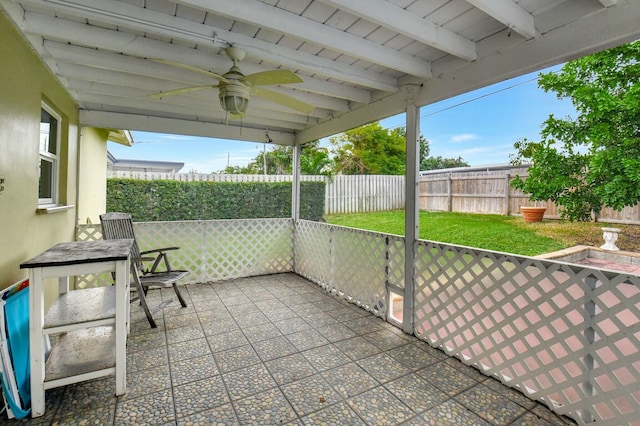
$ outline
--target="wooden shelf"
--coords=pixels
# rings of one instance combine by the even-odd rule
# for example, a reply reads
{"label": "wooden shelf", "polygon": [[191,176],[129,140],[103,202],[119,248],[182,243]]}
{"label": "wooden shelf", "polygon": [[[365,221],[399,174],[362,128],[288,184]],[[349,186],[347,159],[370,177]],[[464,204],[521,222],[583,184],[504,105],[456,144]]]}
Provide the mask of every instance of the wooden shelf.
{"label": "wooden shelf", "polygon": [[44,334],[60,333],[93,326],[114,324],[115,320],[115,287],[111,286],[69,291],[61,295],[48,310],[44,319]]}
{"label": "wooden shelf", "polygon": [[115,347],[115,336],[114,327],[102,326],[77,330],[61,335],[53,347],[45,367],[45,389],[61,386],[86,380],[90,378],[100,377],[114,373],[116,364]]}

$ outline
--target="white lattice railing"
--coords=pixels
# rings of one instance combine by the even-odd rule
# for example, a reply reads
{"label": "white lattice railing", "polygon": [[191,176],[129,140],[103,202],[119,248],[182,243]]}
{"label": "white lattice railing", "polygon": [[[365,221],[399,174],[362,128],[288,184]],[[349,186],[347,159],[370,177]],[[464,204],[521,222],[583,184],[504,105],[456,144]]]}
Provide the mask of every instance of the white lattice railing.
{"label": "white lattice railing", "polygon": [[531,258],[428,242],[419,241],[416,254],[416,287],[415,334],[435,346],[528,395],[532,399],[544,402],[558,413],[571,417],[581,424],[591,423],[612,425],[637,424],[640,417],[640,277]]}
{"label": "white lattice railing", "polygon": [[327,290],[348,300],[385,319],[388,309],[388,289],[395,289],[401,292],[404,287],[404,238],[402,237],[307,221],[299,221],[296,227],[294,240],[295,258],[295,272],[321,285]]}
{"label": "white lattice railing", "polygon": [[[638,425],[640,417],[640,277],[551,261],[418,240],[415,251],[415,335],[534,399],[545,403],[557,413],[569,416],[581,424]],[[199,282],[288,271],[295,272],[383,318],[389,313],[389,291],[402,292],[404,288],[404,237],[299,220],[295,227],[290,219],[257,219],[248,220],[135,223],[140,247],[181,246],[180,255],[172,257],[173,267],[191,270],[190,281]],[[99,225],[83,225],[78,228],[78,240],[100,239]]]}
{"label": "white lattice railing", "polygon": [[[205,282],[291,271],[293,268],[292,223],[291,219],[248,219],[240,220],[185,221],[165,222],[137,222],[133,224],[140,250],[177,246],[181,249],[169,253],[171,265],[174,269],[183,269],[191,271],[185,282]],[[99,224],[78,225],[76,239],[80,241],[88,241],[102,238]],[[76,285],[82,287],[101,285],[112,282],[107,274],[99,277],[89,276],[81,277]]]}

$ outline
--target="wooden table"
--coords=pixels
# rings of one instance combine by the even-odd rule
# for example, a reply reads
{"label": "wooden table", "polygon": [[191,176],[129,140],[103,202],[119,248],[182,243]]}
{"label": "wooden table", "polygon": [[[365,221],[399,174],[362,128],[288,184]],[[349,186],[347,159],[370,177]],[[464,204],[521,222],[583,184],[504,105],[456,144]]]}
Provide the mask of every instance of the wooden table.
{"label": "wooden table", "polygon": [[[30,287],[29,295],[30,309],[30,354],[32,417],[43,416],[45,409],[45,390],[108,375],[115,375],[115,395],[123,395],[126,390],[126,338],[129,326],[130,251],[134,240],[107,240],[90,242],[69,242],[57,244],[39,255],[21,264],[20,268],[29,269]],[[69,291],[69,277],[104,272],[115,272],[115,286]],[[44,283],[47,278],[58,278],[58,289],[59,297],[44,315]],[[45,336],[61,333],[45,364]]]}

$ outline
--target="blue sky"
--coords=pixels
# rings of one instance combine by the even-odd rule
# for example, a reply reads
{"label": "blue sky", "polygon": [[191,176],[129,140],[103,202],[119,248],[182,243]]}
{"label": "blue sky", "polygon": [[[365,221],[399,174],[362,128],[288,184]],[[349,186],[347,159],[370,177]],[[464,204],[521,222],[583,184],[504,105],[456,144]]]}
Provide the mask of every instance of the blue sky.
{"label": "blue sky", "polygon": [[[472,166],[507,163],[515,141],[524,137],[534,140],[539,139],[542,122],[551,114],[562,117],[569,115],[575,117],[575,111],[569,100],[558,100],[554,93],[546,93],[537,87],[536,77],[538,73],[533,73],[503,82],[421,108],[421,132],[429,142],[432,156],[460,157]],[[139,132],[133,132],[136,143],[132,148],[109,142],[108,149],[118,159],[130,159],[185,162],[182,172],[196,171],[202,174],[221,170],[227,166],[244,166],[263,150],[263,144],[196,137]],[[381,121],[386,129],[404,125],[404,114]],[[544,71],[560,69],[556,67]]]}

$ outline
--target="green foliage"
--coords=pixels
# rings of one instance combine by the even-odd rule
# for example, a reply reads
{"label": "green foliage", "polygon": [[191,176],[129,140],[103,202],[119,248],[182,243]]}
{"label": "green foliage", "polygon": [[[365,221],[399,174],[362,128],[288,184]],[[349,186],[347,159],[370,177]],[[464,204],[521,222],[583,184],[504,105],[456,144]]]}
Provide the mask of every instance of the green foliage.
{"label": "green foliage", "polygon": [[285,174],[291,174],[293,159],[293,148],[288,146],[280,145],[271,146],[271,149],[258,155],[254,163],[254,169],[258,170],[258,174],[264,173],[265,156],[266,158],[266,168],[267,166],[266,174],[280,175]]}
{"label": "green foliage", "polygon": [[[317,140],[304,145],[301,151],[300,166],[302,175],[320,175],[331,176],[338,173],[350,175],[363,174],[401,175],[405,173],[406,153],[406,128],[384,129],[378,121],[346,132],[330,139],[332,150],[320,146]],[[260,153],[245,167],[229,166],[219,172],[229,174],[266,174],[273,175],[292,174],[293,147],[276,145]],[[470,166],[461,158],[446,158],[429,156],[429,142],[420,134],[420,170],[428,170]]]}
{"label": "green foliage", "polygon": [[[293,148],[289,146],[277,145],[269,146],[269,149],[259,153],[246,167],[232,166],[227,167],[220,173],[233,174],[265,174],[265,167],[267,175],[275,175],[292,174],[293,156]],[[301,174],[308,175],[323,175],[330,176],[332,172],[330,164],[328,149],[319,147],[319,141],[313,141],[304,145],[301,151]]]}
{"label": "green foliage", "polygon": [[[334,164],[334,172],[345,174],[378,174],[401,175],[405,173],[406,155],[406,127],[400,127],[393,129],[383,129],[379,122],[376,122],[351,130],[330,139],[334,147],[332,151]],[[420,134],[419,142],[420,170],[429,170],[470,166],[461,157],[455,158],[447,158],[430,156],[429,142]]]}
{"label": "green foliage", "polygon": [[329,151],[325,148],[319,146],[319,140],[303,145],[301,156],[300,166],[301,170],[301,174],[308,175],[320,175],[331,176],[334,174],[331,165],[331,161],[329,157]]}
{"label": "green foliage", "polygon": [[[127,179],[107,179],[107,212],[119,211],[131,213],[134,221],[164,221],[291,217],[291,183],[286,182],[278,183],[186,182],[163,180],[150,181]],[[301,182],[301,199],[300,214],[301,218],[312,220],[321,220],[324,209],[325,182]]]}
{"label": "green foliage", "polygon": [[444,158],[440,156],[435,157],[431,156],[421,160],[420,166],[420,170],[424,171],[429,170],[437,170],[453,168],[460,167],[469,167],[469,164],[460,157],[454,158]]}
{"label": "green foliage", "polygon": [[569,62],[557,73],[541,74],[538,84],[543,90],[555,92],[559,98],[570,98],[578,113],[577,119],[555,117],[551,115],[543,124],[542,141],[536,142],[525,140],[518,141],[515,145],[517,152],[511,163],[532,162],[527,180],[517,177],[512,185],[530,194],[532,200],[551,200],[562,207],[562,215],[572,220],[589,220],[592,211],[599,211],[603,205],[619,210],[627,206],[636,205],[640,200],[640,41],[624,45]]}
{"label": "green foliage", "polygon": [[391,130],[383,129],[379,122],[375,122],[345,132],[337,136],[332,137],[330,141],[334,148],[332,152],[334,156],[334,172],[350,175],[364,174],[401,175],[405,173],[405,162],[406,144],[403,132],[397,129]]}

